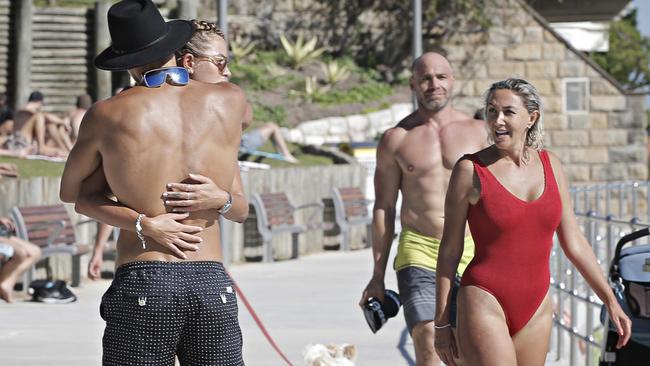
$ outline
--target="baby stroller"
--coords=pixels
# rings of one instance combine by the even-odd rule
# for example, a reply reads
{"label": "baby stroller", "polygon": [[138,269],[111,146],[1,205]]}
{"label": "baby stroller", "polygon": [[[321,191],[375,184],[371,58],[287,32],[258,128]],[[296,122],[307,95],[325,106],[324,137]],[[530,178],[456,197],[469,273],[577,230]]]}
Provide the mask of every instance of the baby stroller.
{"label": "baby stroller", "polygon": [[650,230],[646,228],[629,234],[621,238],[617,244],[609,272],[609,278],[618,301],[622,308],[632,321],[632,337],[626,346],[620,349],[616,349],[618,334],[609,320],[604,305],[601,311],[601,320],[607,333],[604,341],[599,366],[646,366],[650,364],[650,245],[644,245],[634,246],[623,249],[626,244],[643,237],[650,235]]}

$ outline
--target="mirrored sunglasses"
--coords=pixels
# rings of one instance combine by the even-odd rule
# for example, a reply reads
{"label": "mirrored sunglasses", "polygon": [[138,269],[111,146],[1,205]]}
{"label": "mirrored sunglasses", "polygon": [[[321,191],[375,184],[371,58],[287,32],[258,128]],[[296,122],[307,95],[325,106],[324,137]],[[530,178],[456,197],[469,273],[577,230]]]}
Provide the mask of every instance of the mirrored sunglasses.
{"label": "mirrored sunglasses", "polygon": [[144,85],[150,88],[159,87],[166,82],[172,85],[182,86],[183,85],[187,85],[189,81],[189,73],[184,67],[166,67],[157,69],[150,70],[144,73],[143,80]]}

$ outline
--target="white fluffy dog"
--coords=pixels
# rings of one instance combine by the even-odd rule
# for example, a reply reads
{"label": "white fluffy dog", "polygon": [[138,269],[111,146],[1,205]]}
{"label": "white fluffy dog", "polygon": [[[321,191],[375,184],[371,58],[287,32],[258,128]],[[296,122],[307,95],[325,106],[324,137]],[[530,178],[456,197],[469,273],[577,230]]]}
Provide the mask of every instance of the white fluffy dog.
{"label": "white fluffy dog", "polygon": [[357,355],[356,346],[350,344],[332,345],[314,344],[316,345],[308,345],[303,353],[306,366],[354,366],[354,361]]}

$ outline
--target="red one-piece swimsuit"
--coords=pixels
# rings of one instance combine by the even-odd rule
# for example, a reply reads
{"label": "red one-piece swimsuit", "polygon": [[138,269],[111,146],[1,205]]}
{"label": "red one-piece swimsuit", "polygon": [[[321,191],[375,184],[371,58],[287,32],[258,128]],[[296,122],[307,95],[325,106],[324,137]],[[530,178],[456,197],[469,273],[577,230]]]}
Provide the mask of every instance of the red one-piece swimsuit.
{"label": "red one-piece swimsuit", "polygon": [[510,336],[514,335],[526,325],[541,304],[548,290],[550,281],[549,260],[554,234],[560,222],[562,205],[557,185],[547,152],[542,150],[539,154],[544,170],[545,186],[542,195],[533,201],[528,202],[520,199],[507,190],[481,161],[476,155],[468,155],[480,180],[481,190],[479,202],[469,207],[468,221],[475,244],[475,255],[462,277],[461,286],[476,286],[492,294],[500,304],[505,314]]}

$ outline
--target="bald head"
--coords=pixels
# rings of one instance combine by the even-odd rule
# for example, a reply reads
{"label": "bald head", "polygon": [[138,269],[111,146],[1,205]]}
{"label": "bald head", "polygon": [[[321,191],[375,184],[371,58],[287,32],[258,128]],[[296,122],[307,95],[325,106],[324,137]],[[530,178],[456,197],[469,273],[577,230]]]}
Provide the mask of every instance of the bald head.
{"label": "bald head", "polygon": [[418,101],[418,107],[429,111],[435,113],[439,112],[449,105],[452,96],[454,79],[453,70],[449,62],[443,55],[433,52],[427,52],[414,60],[412,68],[413,72],[410,81],[412,91],[413,90]]}
{"label": "bald head", "polygon": [[435,65],[440,68],[447,69],[449,74],[453,75],[453,69],[446,57],[439,53],[435,52],[426,52],[420,56],[415,59],[412,64],[412,73],[414,74],[418,71],[424,67],[425,69],[427,65]]}

